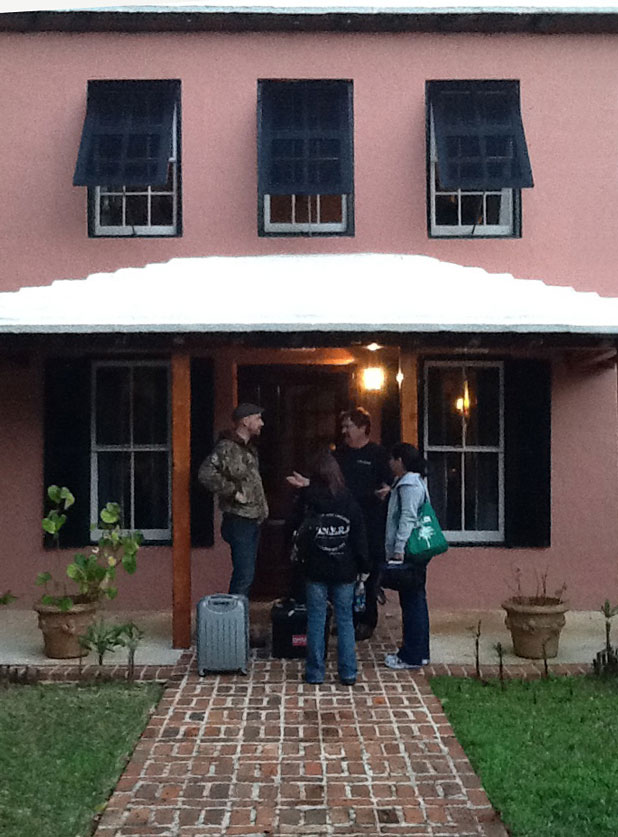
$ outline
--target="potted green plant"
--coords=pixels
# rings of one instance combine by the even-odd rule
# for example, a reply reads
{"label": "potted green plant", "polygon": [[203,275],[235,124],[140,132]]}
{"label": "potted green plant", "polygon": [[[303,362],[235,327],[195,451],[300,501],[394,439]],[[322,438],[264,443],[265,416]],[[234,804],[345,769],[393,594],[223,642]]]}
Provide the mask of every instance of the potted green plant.
{"label": "potted green plant", "polygon": [[511,633],[514,653],[518,656],[531,659],[550,659],[557,656],[561,631],[566,621],[565,613],[569,610],[569,604],[565,598],[566,584],[551,594],[547,589],[547,571],[536,575],[536,589],[533,595],[524,595],[521,586],[521,570],[516,567],[515,572],[517,584],[515,595],[502,602],[502,607],[506,612],[505,624]]}
{"label": "potted green plant", "polygon": [[[62,580],[56,581],[50,572],[39,573],[36,583],[44,587],[44,593],[34,607],[39,616],[39,626],[43,633],[45,654],[51,658],[62,659],[84,656],[88,651],[79,643],[79,637],[87,631],[94,618],[99,602],[105,598],[113,599],[117,595],[116,574],[118,567],[133,575],[137,566],[137,553],[142,540],[141,532],[123,530],[121,526],[122,517],[120,505],[109,501],[101,511],[99,526],[101,533],[97,544],[85,551],[75,554],[66,566]],[[51,508],[42,521],[42,528],[51,538],[58,560],[63,560],[60,545],[60,532],[67,519],[66,511],[76,502],[69,488],[52,485],[46,491]]]}

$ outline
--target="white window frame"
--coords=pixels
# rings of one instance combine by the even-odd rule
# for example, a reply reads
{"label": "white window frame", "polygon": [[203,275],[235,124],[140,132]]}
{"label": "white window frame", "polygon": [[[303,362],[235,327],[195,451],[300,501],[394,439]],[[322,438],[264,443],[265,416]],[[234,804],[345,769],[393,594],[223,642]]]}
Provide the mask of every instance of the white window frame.
{"label": "white window frame", "polygon": [[[98,454],[108,452],[130,453],[132,462],[130,481],[130,496],[131,502],[129,528],[133,529],[135,494],[133,459],[134,453],[153,452],[167,452],[167,487],[168,507],[167,514],[168,524],[167,528],[149,529],[141,529],[145,541],[170,540],[172,531],[171,520],[171,486],[172,468],[170,382],[171,369],[168,361],[97,361],[92,364],[91,399],[91,434],[90,503],[91,538],[94,543],[101,537],[102,531],[98,526],[100,512],[102,505],[98,497]],[[128,444],[114,445],[104,445],[96,443],[96,388],[97,370],[104,367],[142,368],[147,366],[166,368],[168,381],[166,405],[167,417],[167,444],[134,444],[131,440]],[[131,396],[130,432],[133,433],[133,400]],[[133,377],[131,373],[131,388],[133,385]]]}
{"label": "white window frame", "polygon": [[[436,185],[438,178],[438,158],[435,138],[433,110],[430,112],[430,155],[429,178],[430,200],[430,232],[432,236],[441,237],[512,237],[516,236],[515,209],[516,203],[515,190],[511,188],[484,191],[480,190],[447,189],[436,191]],[[456,200],[459,220],[461,223],[461,207],[462,197],[472,196],[481,197],[485,206],[487,196],[501,195],[500,214],[500,224],[463,224],[445,225],[436,223],[436,196],[453,196]]]}
{"label": "white window frame", "polygon": [[[461,497],[462,523],[465,527],[465,453],[496,453],[498,460],[498,528],[494,530],[443,530],[448,541],[464,544],[493,543],[503,543],[505,538],[505,451],[504,428],[504,363],[500,361],[435,360],[424,362],[424,399],[424,451],[426,455],[433,453],[461,453]],[[466,445],[465,430],[465,421],[463,425],[462,444],[454,446],[446,445],[433,445],[429,443],[429,395],[428,388],[429,370],[433,367],[449,367],[457,370],[476,368],[497,368],[499,372],[499,444],[494,446],[482,445]]]}
{"label": "white window frame", "polygon": [[342,222],[320,222],[320,195],[310,196],[316,198],[317,210],[317,215],[315,220],[296,222],[295,215],[296,195],[290,195],[292,202],[292,222],[271,222],[270,204],[271,194],[265,194],[263,211],[264,219],[264,232],[269,233],[346,233],[348,224],[347,195],[341,195],[342,205]]}
{"label": "white window frame", "polygon": [[[146,186],[143,192],[137,192],[124,186],[113,188],[97,186],[93,188],[93,235],[97,237],[114,236],[123,237],[176,236],[178,231],[178,154],[177,107],[175,105],[172,124],[172,148],[169,160],[172,176],[172,190],[162,189],[150,186]],[[101,220],[101,203],[107,196],[122,197],[123,209],[123,219],[126,220],[126,197],[136,195],[145,195],[148,199],[148,212],[149,218],[152,207],[152,198],[160,195],[171,196],[173,205],[172,210],[173,223],[169,225],[153,225],[149,223],[145,225],[102,225]]]}

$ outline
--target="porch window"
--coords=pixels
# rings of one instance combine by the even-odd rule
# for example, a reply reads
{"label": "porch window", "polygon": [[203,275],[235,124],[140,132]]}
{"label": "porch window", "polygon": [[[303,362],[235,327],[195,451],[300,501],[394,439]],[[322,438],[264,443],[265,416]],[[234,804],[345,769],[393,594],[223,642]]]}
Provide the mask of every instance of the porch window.
{"label": "porch window", "polygon": [[258,144],[259,234],[351,234],[353,178],[352,145],[352,81],[291,81],[263,80],[258,83]]}
{"label": "porch window", "polygon": [[172,236],[180,233],[179,156],[179,81],[90,81],[88,87],[88,104],[73,184],[89,186],[89,229],[92,236]]}
{"label": "porch window", "polygon": [[429,487],[433,505],[449,540],[461,543],[504,542],[504,371],[502,362],[478,362],[464,363],[445,361],[430,361],[425,366],[425,397],[424,446],[429,468]]}
{"label": "porch window", "polygon": [[428,121],[428,171],[429,229],[432,236],[455,237],[511,237],[520,235],[521,188],[533,187],[532,175],[520,111],[519,83],[515,81],[433,81],[427,83]]}
{"label": "porch window", "polygon": [[[149,542],[170,542],[171,465],[170,366],[166,358],[116,360],[81,356],[49,358],[44,365],[44,486],[55,484],[69,486],[77,499],[62,530],[62,547],[83,548],[92,538],[91,524],[96,522],[100,507],[109,500],[122,503],[126,525],[141,529]],[[211,357],[191,357],[191,545],[197,547],[211,547],[214,541],[213,500],[199,484],[197,476],[200,464],[212,448],[214,429],[214,369]],[[47,501],[42,497],[43,508]]]}
{"label": "porch window", "polygon": [[[142,530],[146,539],[157,540],[169,538],[171,532],[170,487],[171,464],[169,386],[169,367],[167,363],[151,362],[119,362],[96,362],[92,382],[91,440],[91,520],[96,522],[99,509],[110,501],[119,502],[123,510],[125,527]],[[93,538],[100,534],[95,530]]]}

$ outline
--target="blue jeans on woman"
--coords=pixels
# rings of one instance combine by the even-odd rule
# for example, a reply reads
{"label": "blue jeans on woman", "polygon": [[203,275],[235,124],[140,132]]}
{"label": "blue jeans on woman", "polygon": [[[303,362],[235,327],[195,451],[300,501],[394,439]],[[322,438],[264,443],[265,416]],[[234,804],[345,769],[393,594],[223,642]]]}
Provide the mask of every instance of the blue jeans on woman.
{"label": "blue jeans on woman", "polygon": [[330,584],[314,581],[306,581],[307,631],[306,681],[312,683],[322,683],[325,675],[325,629],[329,594],[334,609],[337,626],[338,673],[341,680],[354,681],[357,675],[357,666],[353,617],[354,582],[348,583]]}
{"label": "blue jeans on woman", "polygon": [[421,665],[430,659],[429,650],[429,619],[426,595],[426,566],[419,565],[415,567],[415,579],[413,585],[408,589],[400,590],[399,596],[402,613],[403,640],[398,655],[401,660],[411,665]]}

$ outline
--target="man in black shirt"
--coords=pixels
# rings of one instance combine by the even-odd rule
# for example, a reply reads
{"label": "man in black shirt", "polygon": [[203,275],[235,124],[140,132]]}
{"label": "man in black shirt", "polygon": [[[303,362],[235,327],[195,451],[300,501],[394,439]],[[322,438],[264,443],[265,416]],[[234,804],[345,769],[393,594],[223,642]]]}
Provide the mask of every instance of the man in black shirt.
{"label": "man in black shirt", "polygon": [[361,406],[341,414],[340,419],[343,444],[336,449],[334,453],[343,473],[346,485],[357,501],[361,509],[365,523],[372,569],[366,584],[366,608],[364,613],[355,613],[356,638],[360,640],[370,638],[377,624],[378,618],[377,600],[379,588],[379,568],[384,559],[384,539],[387,495],[392,477],[388,463],[388,454],[385,448],[370,440],[371,420],[369,413]]}

